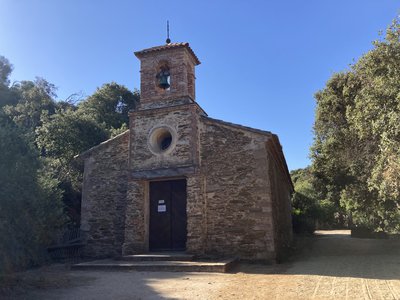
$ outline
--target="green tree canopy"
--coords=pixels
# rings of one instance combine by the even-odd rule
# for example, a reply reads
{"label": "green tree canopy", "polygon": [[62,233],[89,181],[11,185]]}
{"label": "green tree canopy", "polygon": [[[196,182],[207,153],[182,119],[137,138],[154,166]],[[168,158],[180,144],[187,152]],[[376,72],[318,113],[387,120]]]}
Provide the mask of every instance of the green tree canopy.
{"label": "green tree canopy", "polygon": [[61,201],[61,191],[58,187],[58,180],[46,173],[42,172],[42,163],[34,146],[27,140],[19,127],[6,115],[0,109],[0,183],[0,234],[1,238],[0,249],[0,273],[19,267],[30,266],[41,261],[42,247],[49,244],[55,229],[63,224],[63,207]]}
{"label": "green tree canopy", "polygon": [[41,125],[41,118],[43,113],[48,114],[54,114],[56,110],[57,105],[54,99],[56,95],[55,92],[56,89],[54,85],[41,78],[36,78],[36,81],[22,81],[13,85],[9,90],[13,97],[12,105],[7,105],[3,107],[4,112],[11,117],[14,122],[26,131],[30,131],[33,132],[37,127]]}
{"label": "green tree canopy", "polygon": [[8,60],[8,59],[3,56],[0,56],[0,85],[7,86],[9,85],[9,77],[11,73],[13,68],[11,64]]}
{"label": "green tree canopy", "polygon": [[130,91],[125,87],[116,83],[105,84],[92,95],[80,102],[75,101],[78,95],[73,95],[62,101],[56,101],[56,87],[41,77],[31,81],[18,81],[11,84],[9,79],[13,67],[6,58],[0,56],[0,150],[1,154],[0,159],[0,235],[2,239],[0,246],[0,272],[38,263],[46,247],[59,227],[66,224],[75,226],[79,224],[82,174],[82,165],[73,157],[106,140],[112,136],[128,128],[128,112],[136,107],[139,100],[139,93]]}
{"label": "green tree canopy", "polygon": [[313,170],[318,183],[314,186],[322,191],[329,200],[339,204],[346,215],[352,215],[355,223],[367,225],[376,230],[400,230],[400,88],[400,24],[396,21],[388,28],[384,39],[374,42],[374,48],[359,59],[348,71],[336,74],[328,81],[325,88],[316,94],[317,106],[314,128],[315,138],[312,150]]}
{"label": "green tree canopy", "polygon": [[84,101],[79,104],[78,109],[92,118],[99,124],[104,124],[107,129],[118,129],[124,124],[128,124],[129,118],[128,111],[135,109],[139,101],[139,93],[136,91],[133,93],[125,87],[114,82],[104,85],[96,90],[94,94],[90,96]]}
{"label": "green tree canopy", "polygon": [[5,105],[12,104],[12,103],[14,99],[13,94],[9,87],[10,82],[9,77],[12,71],[13,67],[9,61],[3,56],[0,56],[0,108],[4,106]]}

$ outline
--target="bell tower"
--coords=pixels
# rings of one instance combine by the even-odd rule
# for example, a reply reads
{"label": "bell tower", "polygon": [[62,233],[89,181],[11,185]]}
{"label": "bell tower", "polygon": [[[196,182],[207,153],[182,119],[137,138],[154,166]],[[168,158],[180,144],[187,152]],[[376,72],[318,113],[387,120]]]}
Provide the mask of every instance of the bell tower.
{"label": "bell tower", "polygon": [[187,43],[168,43],[168,44],[142,50],[134,53],[141,63],[140,71],[141,75],[140,105],[139,110],[171,106],[187,103],[193,103],[195,100],[195,67],[201,63]]}

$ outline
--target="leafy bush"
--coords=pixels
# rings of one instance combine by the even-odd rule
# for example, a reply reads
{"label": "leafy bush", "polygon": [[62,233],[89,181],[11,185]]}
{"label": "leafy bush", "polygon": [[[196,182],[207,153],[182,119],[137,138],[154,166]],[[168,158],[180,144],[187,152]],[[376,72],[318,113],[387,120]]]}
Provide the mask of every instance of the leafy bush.
{"label": "leafy bush", "polygon": [[1,238],[0,249],[0,273],[30,266],[37,264],[44,259],[46,246],[51,241],[54,230],[63,223],[63,208],[61,202],[61,192],[58,188],[58,181],[41,171],[41,161],[38,154],[28,140],[11,120],[0,111],[0,154],[0,202],[0,234]]}
{"label": "leafy bush", "polygon": [[316,227],[316,223],[314,218],[308,216],[300,212],[295,210],[292,214],[292,217],[293,231],[298,234],[302,234],[304,233],[311,234],[315,231]]}

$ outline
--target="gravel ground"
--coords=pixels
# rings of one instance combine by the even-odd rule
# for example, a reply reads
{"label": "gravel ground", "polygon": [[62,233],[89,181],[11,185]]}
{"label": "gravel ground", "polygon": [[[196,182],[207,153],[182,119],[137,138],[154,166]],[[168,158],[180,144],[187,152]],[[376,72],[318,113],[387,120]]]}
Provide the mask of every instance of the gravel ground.
{"label": "gravel ground", "polygon": [[347,231],[330,231],[328,232],[318,232],[315,238],[301,239],[304,251],[290,262],[277,265],[256,265],[242,264],[230,274],[206,273],[131,272],[103,272],[71,271],[62,266],[54,266],[25,272],[24,288],[2,297],[2,299],[55,299],[59,300],[84,299],[244,299],[400,299],[400,240],[375,240],[350,238]]}

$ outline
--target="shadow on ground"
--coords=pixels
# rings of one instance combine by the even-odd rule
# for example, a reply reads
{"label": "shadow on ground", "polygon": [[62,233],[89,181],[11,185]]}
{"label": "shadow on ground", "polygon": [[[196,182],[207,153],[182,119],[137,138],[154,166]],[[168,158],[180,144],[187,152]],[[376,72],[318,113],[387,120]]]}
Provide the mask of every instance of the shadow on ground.
{"label": "shadow on ground", "polygon": [[349,233],[337,233],[331,232],[328,234],[319,234],[309,237],[296,237],[296,251],[292,257],[287,261],[281,264],[271,265],[263,265],[241,264],[233,271],[237,273],[260,274],[312,275],[371,279],[392,280],[400,280],[400,240],[367,239],[351,238]]}
{"label": "shadow on ground", "polygon": [[345,234],[344,235],[332,233],[328,235],[319,235],[311,237],[302,237],[297,239],[297,253],[286,263],[269,265],[255,264],[241,264],[229,274],[213,273],[111,271],[77,271],[69,270],[62,266],[53,266],[23,273],[25,280],[20,281],[20,289],[8,294],[0,295],[0,299],[39,299],[44,300],[55,299],[59,300],[82,299],[219,299],[245,299],[249,298],[266,299],[266,296],[281,299],[308,299],[312,297],[322,299],[339,299],[345,296],[349,299],[373,298],[384,295],[380,298],[400,299],[400,240],[392,240],[354,239]]}
{"label": "shadow on ground", "polygon": [[[69,271],[51,268],[46,268],[43,270],[35,270],[36,275],[40,277],[41,284],[29,282],[19,289],[0,294],[0,299],[5,300],[29,300],[37,299],[46,300],[97,299],[116,299],[120,300],[145,299],[182,299],[201,298],[201,293],[205,291],[212,292],[213,289],[217,291],[223,283],[219,284],[210,279],[210,273],[161,272],[114,271]],[[227,275],[229,274],[217,274],[213,273],[212,276]]]}

